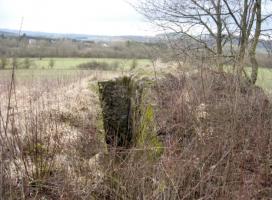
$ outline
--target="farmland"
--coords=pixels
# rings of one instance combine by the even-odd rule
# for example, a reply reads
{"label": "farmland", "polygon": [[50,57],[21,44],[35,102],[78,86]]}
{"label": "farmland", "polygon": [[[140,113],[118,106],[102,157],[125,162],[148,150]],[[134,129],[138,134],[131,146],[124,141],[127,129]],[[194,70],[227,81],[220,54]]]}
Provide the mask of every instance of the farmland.
{"label": "farmland", "polygon": [[[259,68],[259,70],[257,82],[256,84],[264,89],[266,92],[271,93],[272,89],[272,69],[270,68]],[[249,75],[251,71],[251,68],[247,67],[246,70],[246,71]],[[229,72],[233,71],[230,68],[232,67],[226,67],[226,71]]]}
{"label": "farmland", "polygon": [[[16,75],[17,79],[27,79],[31,78],[38,79],[44,77],[51,79],[55,79],[61,76],[73,76],[79,73],[85,73],[90,74],[93,72],[88,72],[84,70],[79,70],[78,65],[90,62],[95,62],[111,64],[119,64],[114,71],[124,71],[129,72],[134,59],[119,59],[107,58],[109,59],[101,58],[45,58],[41,59],[37,58],[30,58],[30,69],[20,69],[20,66],[23,65],[25,58],[19,58],[18,61],[19,65],[19,69],[16,70]],[[270,93],[272,89],[272,69],[268,68],[260,68],[258,76],[257,85],[261,87]],[[152,64],[150,60],[146,59],[136,59],[137,63],[136,70],[135,68],[134,73],[142,73],[150,75],[154,75]],[[172,63],[160,63],[159,66],[154,70],[157,70],[159,74],[170,72],[175,70],[175,66],[172,66]],[[0,71],[0,76],[2,80],[10,78],[11,74],[11,67],[12,59],[9,59],[7,70]],[[54,60],[54,67],[52,68],[49,66],[50,60]],[[248,73],[252,70],[248,67],[247,71]],[[226,71],[231,72],[230,67]]]}
{"label": "farmland", "polygon": [[[41,58],[43,59],[35,58],[29,58],[30,66],[31,69],[46,69],[50,68],[50,61],[53,60],[54,64],[53,68],[56,69],[77,69],[78,65],[86,63],[95,61],[98,62],[104,62],[110,64],[115,63],[119,63],[120,68],[126,68],[132,65],[133,59],[124,59],[104,58]],[[151,64],[149,60],[147,59],[137,59],[137,62],[139,66],[144,66],[149,65]],[[19,68],[23,65],[24,61],[27,58],[18,58],[18,62]],[[11,68],[12,60],[13,59],[8,59],[8,64],[7,68]]]}

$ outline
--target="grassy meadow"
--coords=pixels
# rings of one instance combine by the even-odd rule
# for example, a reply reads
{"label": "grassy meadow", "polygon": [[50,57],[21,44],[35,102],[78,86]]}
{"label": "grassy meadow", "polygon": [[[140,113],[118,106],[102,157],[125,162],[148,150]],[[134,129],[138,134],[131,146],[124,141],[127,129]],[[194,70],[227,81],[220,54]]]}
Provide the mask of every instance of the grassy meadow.
{"label": "grassy meadow", "polygon": [[[53,68],[56,69],[77,69],[78,65],[86,63],[95,61],[98,62],[102,62],[110,64],[117,63],[118,63],[119,67],[122,68],[126,68],[131,66],[133,61],[133,59],[125,59],[105,58],[41,58],[43,59],[35,58],[29,58],[30,64],[30,68],[33,69],[46,69],[50,68],[50,61],[53,60],[54,64]],[[143,66],[150,65],[150,61],[147,59],[137,59],[137,65],[139,66]],[[18,61],[19,68],[24,65],[24,62],[25,58],[19,58]],[[9,59],[7,68],[11,68],[11,65],[12,61],[13,60]]]}
{"label": "grassy meadow", "polygon": [[[258,71],[258,77],[257,82],[256,84],[261,87],[267,92],[271,93],[272,89],[272,69],[270,68],[264,68],[260,67]],[[247,66],[246,71],[249,77],[250,76],[251,70],[251,68]],[[227,72],[232,72],[231,66],[230,68],[229,66],[225,68]]]}
{"label": "grassy meadow", "polygon": [[272,69],[262,68],[260,68],[259,71],[257,83],[257,85],[261,87],[267,91],[271,93],[272,89]]}
{"label": "grassy meadow", "polygon": [[[73,76],[81,71],[85,71],[78,68],[79,65],[84,64],[90,62],[94,62],[112,64],[117,64],[118,66],[117,71],[129,71],[134,62],[133,59],[126,59],[104,58],[41,58],[43,59],[35,58],[29,58],[30,64],[30,69],[20,69],[24,62],[25,58],[19,58],[17,62],[18,62],[19,69],[16,70],[17,79],[26,79],[33,78],[37,79],[46,77],[48,78],[55,79],[61,76]],[[266,68],[259,68],[259,72],[258,76],[257,85],[261,87],[270,93],[272,90],[272,69]],[[136,59],[136,73],[148,75],[153,75],[153,69],[151,69],[151,61],[147,59]],[[0,76],[2,80],[10,77],[10,70],[3,70],[0,72]],[[165,68],[165,66],[169,64],[162,64],[164,65],[163,69],[157,68],[159,74],[165,72],[171,71],[171,69],[166,69],[170,67],[168,66]],[[9,58],[7,69],[11,69],[12,60]],[[52,59],[54,62],[53,68],[51,68],[49,63]],[[247,68],[247,73],[250,74],[250,68]],[[232,71],[228,66],[226,71]]]}

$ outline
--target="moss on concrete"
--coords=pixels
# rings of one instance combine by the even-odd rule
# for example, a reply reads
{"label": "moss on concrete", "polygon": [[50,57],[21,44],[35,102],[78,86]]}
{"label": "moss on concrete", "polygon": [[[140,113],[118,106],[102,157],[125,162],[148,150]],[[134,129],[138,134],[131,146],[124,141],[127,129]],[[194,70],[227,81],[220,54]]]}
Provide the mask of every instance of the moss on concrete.
{"label": "moss on concrete", "polygon": [[103,121],[107,144],[113,146],[127,148],[134,147],[144,149],[144,151],[148,151],[149,156],[156,157],[162,153],[162,144],[159,140],[156,134],[156,129],[154,121],[154,111],[148,100],[150,81],[142,78],[130,77],[125,76],[117,79],[103,82],[99,82],[99,89],[101,105],[102,109]]}
{"label": "moss on concrete", "polygon": [[141,108],[145,110],[144,111],[140,121],[141,121],[138,132],[137,136],[137,140],[136,147],[137,147],[144,150],[147,154],[150,159],[155,159],[160,156],[163,152],[163,145],[161,141],[159,139],[156,132],[156,128],[154,120],[154,111],[152,106],[150,105],[145,106],[147,107]]}

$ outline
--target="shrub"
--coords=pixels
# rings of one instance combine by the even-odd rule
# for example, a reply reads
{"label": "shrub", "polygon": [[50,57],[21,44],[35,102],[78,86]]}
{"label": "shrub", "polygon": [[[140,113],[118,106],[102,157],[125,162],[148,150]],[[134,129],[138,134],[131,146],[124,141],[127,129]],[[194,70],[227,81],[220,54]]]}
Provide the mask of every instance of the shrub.
{"label": "shrub", "polygon": [[133,59],[131,65],[130,70],[134,70],[138,65],[138,63],[136,59]]}
{"label": "shrub", "polygon": [[55,63],[54,59],[50,59],[49,63],[49,67],[52,69],[54,67]]}
{"label": "shrub", "polygon": [[106,63],[108,62],[102,62],[92,61],[90,62],[81,64],[77,66],[78,68],[82,69],[97,70],[114,70],[114,65],[112,64]]}
{"label": "shrub", "polygon": [[23,68],[25,69],[29,69],[31,65],[30,59],[29,58],[25,58],[23,62]]}
{"label": "shrub", "polygon": [[1,57],[0,64],[0,69],[5,69],[8,64],[8,59],[5,57]]}
{"label": "shrub", "polygon": [[16,68],[16,70],[19,66],[18,59],[15,57],[13,57],[12,60],[12,67]]}
{"label": "shrub", "polygon": [[197,73],[190,76],[174,77],[170,77],[160,83],[159,82],[158,103],[156,119],[159,127],[158,133],[165,138],[166,149],[162,163],[163,168],[165,168],[167,177],[164,181],[171,180],[171,184],[164,186],[174,195],[175,199],[181,197],[184,199],[236,199],[243,195],[248,199],[267,199],[271,198],[271,169],[269,173],[266,168],[267,163],[271,163],[271,156],[267,157],[266,152],[271,151],[271,145],[266,142],[272,138],[269,135],[272,125],[271,115],[272,111],[272,106],[264,92],[261,88],[247,84],[245,79],[237,83],[237,77],[227,73],[219,73],[204,69],[201,73]]}
{"label": "shrub", "polygon": [[116,61],[112,63],[112,67],[115,69],[119,68],[120,66],[120,62],[118,61]]}

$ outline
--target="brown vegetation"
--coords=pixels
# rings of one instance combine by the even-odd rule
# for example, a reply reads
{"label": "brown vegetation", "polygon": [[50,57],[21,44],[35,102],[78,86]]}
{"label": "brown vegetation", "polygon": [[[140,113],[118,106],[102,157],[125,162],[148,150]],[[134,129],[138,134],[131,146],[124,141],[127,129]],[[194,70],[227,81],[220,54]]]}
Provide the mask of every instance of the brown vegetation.
{"label": "brown vegetation", "polygon": [[[85,79],[82,75],[78,75],[75,82],[71,79],[59,84],[59,89],[52,90],[48,81],[42,93],[34,92],[31,87],[21,92],[16,88],[16,99],[12,91],[9,115],[6,115],[5,103],[1,102],[1,181],[2,187],[1,194],[3,198],[18,199],[170,199],[267,199],[272,198],[271,183],[272,178],[271,161],[272,142],[270,131],[272,127],[272,106],[269,98],[260,88],[250,85],[246,81],[238,82],[235,76],[225,73],[220,73],[205,69],[192,74],[168,75],[157,81],[152,90],[153,95],[149,97],[155,111],[156,132],[164,147],[151,146],[133,147],[120,153],[113,147],[105,148],[105,142],[99,123],[99,103],[94,80],[105,80],[107,71]],[[149,152],[157,148],[163,148],[163,153],[151,159]],[[87,80],[92,80],[89,86]],[[8,123],[5,116],[9,118]]]}

